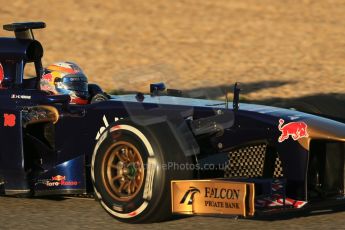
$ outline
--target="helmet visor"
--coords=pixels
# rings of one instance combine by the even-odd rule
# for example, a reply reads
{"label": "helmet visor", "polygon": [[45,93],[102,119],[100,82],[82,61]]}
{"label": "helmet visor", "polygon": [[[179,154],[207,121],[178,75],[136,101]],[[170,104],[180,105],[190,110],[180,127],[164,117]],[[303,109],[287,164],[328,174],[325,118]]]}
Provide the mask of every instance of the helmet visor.
{"label": "helmet visor", "polygon": [[82,74],[71,74],[64,77],[63,77],[61,82],[59,82],[57,89],[58,92],[64,94],[74,94],[79,97],[86,98],[88,97],[88,82],[86,77]]}
{"label": "helmet visor", "polygon": [[64,83],[65,87],[65,89],[72,91],[82,91],[87,92],[88,90],[88,83],[86,82],[71,82],[67,83]]}

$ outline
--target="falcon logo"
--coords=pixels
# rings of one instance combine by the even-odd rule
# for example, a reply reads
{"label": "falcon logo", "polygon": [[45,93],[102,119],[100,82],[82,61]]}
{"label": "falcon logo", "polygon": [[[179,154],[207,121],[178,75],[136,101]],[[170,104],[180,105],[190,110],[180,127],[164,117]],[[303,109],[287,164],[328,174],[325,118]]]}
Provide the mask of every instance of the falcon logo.
{"label": "falcon logo", "polygon": [[182,204],[186,202],[187,198],[189,198],[188,201],[188,203],[186,204],[191,205],[193,202],[194,196],[196,193],[200,193],[200,190],[198,188],[194,187],[190,187],[190,189],[186,191],[186,192],[182,199],[181,198],[180,204]]}

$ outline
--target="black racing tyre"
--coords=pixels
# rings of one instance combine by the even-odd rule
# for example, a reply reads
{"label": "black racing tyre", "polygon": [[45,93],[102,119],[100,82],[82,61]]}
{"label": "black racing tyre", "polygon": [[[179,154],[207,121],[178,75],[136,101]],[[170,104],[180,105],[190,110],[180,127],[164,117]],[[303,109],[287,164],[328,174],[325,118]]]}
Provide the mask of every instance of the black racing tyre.
{"label": "black racing tyre", "polygon": [[96,196],[102,206],[110,215],[123,222],[132,223],[155,222],[167,219],[171,216],[171,204],[170,181],[176,179],[193,179],[193,171],[184,169],[182,170],[170,169],[167,167],[170,162],[181,164],[186,163],[192,163],[190,157],[185,157],[180,147],[167,122],[146,126],[138,125],[131,121],[127,120],[120,120],[107,128],[103,133],[97,143],[92,157],[91,170],[92,180]]}

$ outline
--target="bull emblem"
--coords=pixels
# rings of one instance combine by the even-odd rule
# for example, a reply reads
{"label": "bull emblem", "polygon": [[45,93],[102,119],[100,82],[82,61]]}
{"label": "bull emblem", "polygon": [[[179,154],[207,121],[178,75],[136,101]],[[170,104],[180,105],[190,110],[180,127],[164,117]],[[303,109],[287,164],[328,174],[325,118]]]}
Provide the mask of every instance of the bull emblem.
{"label": "bull emblem", "polygon": [[291,122],[284,125],[282,125],[286,122],[282,119],[280,119],[279,122],[278,128],[281,132],[281,134],[278,140],[279,143],[283,142],[291,136],[293,140],[297,140],[304,137],[308,137],[309,135],[307,131],[307,124],[304,122]]}

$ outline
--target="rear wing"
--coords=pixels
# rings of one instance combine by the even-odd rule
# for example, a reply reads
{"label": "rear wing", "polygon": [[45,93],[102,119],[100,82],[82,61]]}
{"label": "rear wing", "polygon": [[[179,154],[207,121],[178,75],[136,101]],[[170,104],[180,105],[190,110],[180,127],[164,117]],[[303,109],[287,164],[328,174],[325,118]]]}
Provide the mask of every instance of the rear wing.
{"label": "rear wing", "polygon": [[41,29],[46,27],[46,24],[43,22],[18,22],[20,23],[15,23],[3,25],[3,29],[9,31],[14,31],[16,39],[28,39],[35,40],[32,29]]}
{"label": "rear wing", "polygon": [[[3,25],[3,29],[9,31],[14,31],[15,38],[1,37],[0,40],[0,62],[3,68],[4,78],[1,83],[2,87],[9,88],[15,87],[22,88],[39,89],[39,85],[40,79],[43,73],[43,69],[41,59],[43,56],[43,48],[39,41],[35,40],[33,33],[33,29],[41,29],[47,27],[44,22],[22,22],[18,23],[15,23]],[[36,73],[36,78],[33,78],[29,81],[23,79],[25,65],[30,62],[34,62]]]}

